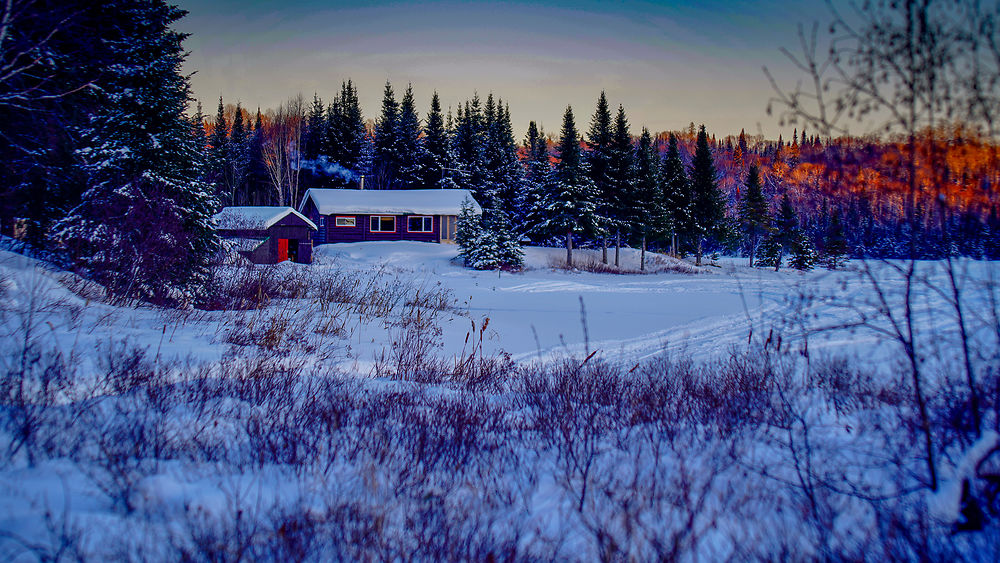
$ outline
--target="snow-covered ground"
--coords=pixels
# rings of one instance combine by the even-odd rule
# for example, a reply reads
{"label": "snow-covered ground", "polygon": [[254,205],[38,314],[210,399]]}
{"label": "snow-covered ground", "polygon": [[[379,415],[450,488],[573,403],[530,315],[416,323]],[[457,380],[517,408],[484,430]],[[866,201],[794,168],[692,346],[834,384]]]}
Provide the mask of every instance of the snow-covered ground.
{"label": "snow-covered ground", "polygon": [[[974,536],[947,536],[958,509],[960,477],[998,437],[988,431],[976,445],[955,429],[962,399],[963,361],[944,263],[919,263],[912,288],[916,346],[930,398],[942,488],[936,495],[920,494],[924,471],[902,346],[891,334],[907,288],[894,263],[853,263],[844,271],[778,272],[747,267],[744,259],[721,258],[701,267],[650,253],[650,273],[611,274],[561,268],[563,249],[526,248],[526,269],[517,273],[472,271],[459,265],[456,246],[406,242],[373,242],[319,246],[314,264],[221,270],[242,285],[261,272],[303,287],[252,311],[173,310],[108,304],[98,288],[38,261],[0,250],[0,351],[5,371],[0,449],[0,559],[288,559],[519,558],[595,559],[603,554],[638,558],[725,559],[859,557],[878,544],[886,558],[907,558],[919,542],[893,544],[897,526],[932,525],[935,554],[997,555]],[[988,390],[997,374],[997,264],[960,260],[956,264],[973,362]],[[518,365],[500,368],[501,378],[447,379],[457,357],[499,358],[505,352]],[[410,382],[412,362],[440,366],[428,383]],[[995,397],[982,397],[985,428],[995,427]],[[576,264],[599,264],[599,250],[575,250]],[[638,251],[622,249],[622,269],[638,271]],[[822,367],[833,356],[848,362]]]}

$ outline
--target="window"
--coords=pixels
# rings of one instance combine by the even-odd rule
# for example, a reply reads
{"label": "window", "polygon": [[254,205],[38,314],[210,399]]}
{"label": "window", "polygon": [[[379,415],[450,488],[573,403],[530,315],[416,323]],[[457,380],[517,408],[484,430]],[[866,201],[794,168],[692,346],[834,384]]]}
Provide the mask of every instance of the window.
{"label": "window", "polygon": [[394,216],[370,216],[370,232],[395,232],[396,229]]}
{"label": "window", "polygon": [[429,216],[412,216],[408,218],[408,232],[413,232],[428,233],[433,231],[433,217]]}
{"label": "window", "polygon": [[339,216],[335,217],[335,227],[356,227],[356,217],[350,216]]}

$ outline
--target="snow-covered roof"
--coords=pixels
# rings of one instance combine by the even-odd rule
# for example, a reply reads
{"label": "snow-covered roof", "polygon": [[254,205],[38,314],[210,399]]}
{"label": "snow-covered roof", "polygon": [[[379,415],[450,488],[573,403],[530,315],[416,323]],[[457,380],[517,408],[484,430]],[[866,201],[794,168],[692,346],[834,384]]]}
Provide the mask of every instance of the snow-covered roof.
{"label": "snow-covered roof", "polygon": [[229,251],[247,252],[251,252],[257,249],[264,241],[260,239],[239,238],[223,239],[222,244],[225,249]]}
{"label": "snow-covered roof", "polygon": [[386,190],[330,189],[311,189],[306,192],[299,210],[303,209],[307,201],[311,198],[321,215],[342,214],[346,213],[367,214],[458,215],[463,201],[467,198],[471,201],[476,213],[480,213],[481,209],[468,190],[458,189]]}
{"label": "snow-covered roof", "polygon": [[313,229],[317,229],[316,225],[300,213],[291,207],[261,206],[237,206],[235,207],[226,207],[213,217],[213,221],[217,229],[238,230],[263,230],[271,227],[289,214],[293,214],[303,220]]}

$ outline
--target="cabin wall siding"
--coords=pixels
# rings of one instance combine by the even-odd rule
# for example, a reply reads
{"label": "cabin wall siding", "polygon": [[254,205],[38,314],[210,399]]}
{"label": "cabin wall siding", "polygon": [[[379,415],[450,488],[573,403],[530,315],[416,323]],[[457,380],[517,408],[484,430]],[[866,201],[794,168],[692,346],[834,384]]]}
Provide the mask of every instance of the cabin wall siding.
{"label": "cabin wall siding", "polygon": [[221,237],[236,238],[267,239],[259,247],[252,251],[243,253],[246,258],[253,263],[260,264],[277,264],[279,259],[278,239],[298,240],[298,252],[297,263],[311,263],[312,259],[313,235],[313,229],[299,218],[293,215],[289,215],[276,224],[267,229],[221,229],[217,232]]}

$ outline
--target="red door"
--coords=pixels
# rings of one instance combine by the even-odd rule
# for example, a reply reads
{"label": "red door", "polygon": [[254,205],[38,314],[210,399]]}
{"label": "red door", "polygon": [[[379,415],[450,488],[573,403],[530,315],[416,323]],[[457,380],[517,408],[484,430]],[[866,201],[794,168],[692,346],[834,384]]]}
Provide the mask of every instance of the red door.
{"label": "red door", "polygon": [[289,239],[278,239],[278,262],[282,262],[288,260],[288,253]]}

